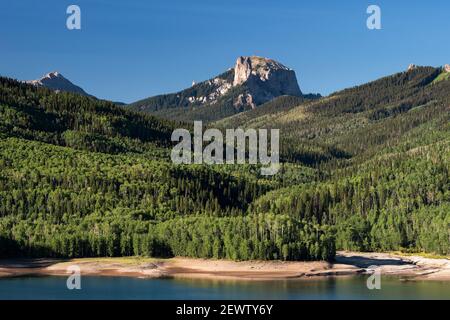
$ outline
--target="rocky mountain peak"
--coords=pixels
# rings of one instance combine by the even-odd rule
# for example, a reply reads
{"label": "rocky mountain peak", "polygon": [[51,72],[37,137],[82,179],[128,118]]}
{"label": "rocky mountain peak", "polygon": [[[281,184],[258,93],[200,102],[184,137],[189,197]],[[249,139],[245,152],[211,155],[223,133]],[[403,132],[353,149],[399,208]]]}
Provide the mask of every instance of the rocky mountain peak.
{"label": "rocky mountain peak", "polygon": [[192,83],[191,87],[176,93],[147,98],[133,103],[130,107],[143,111],[159,111],[163,109],[182,107],[199,107],[205,105],[213,106],[221,105],[225,109],[231,107],[235,113],[237,112],[256,107],[280,96],[287,95],[301,97],[303,96],[298,84],[295,71],[272,59],[255,56],[240,56],[236,61],[234,68],[230,68],[225,72],[209,80],[197,83]]}
{"label": "rocky mountain peak", "polygon": [[57,71],[52,71],[54,72],[51,72],[43,76],[43,78],[51,79],[54,78],[62,78],[66,79]]}
{"label": "rocky mountain peak", "polygon": [[74,84],[63,76],[62,74],[57,71],[53,71],[46,74],[39,79],[28,81],[25,82],[33,85],[45,87],[54,90],[58,92],[62,91],[80,94],[82,95],[89,96],[82,88]]}
{"label": "rocky mountain peak", "polygon": [[446,72],[450,72],[450,64],[446,64],[444,67],[444,71]]}
{"label": "rocky mountain peak", "polygon": [[252,97],[248,97],[242,101],[252,101],[252,107],[266,102],[276,97],[283,95],[301,96],[302,93],[297,82],[296,74],[293,70],[274,60],[256,56],[242,56],[237,59],[234,70],[234,77],[233,86],[246,85],[249,89],[248,95]]}
{"label": "rocky mountain peak", "polygon": [[258,77],[262,81],[268,80],[271,72],[280,71],[278,70],[287,71],[292,71],[280,63],[274,60],[266,58],[256,56],[246,57],[242,56],[237,59],[234,70],[235,69],[234,86],[239,85],[245,82],[252,76]]}

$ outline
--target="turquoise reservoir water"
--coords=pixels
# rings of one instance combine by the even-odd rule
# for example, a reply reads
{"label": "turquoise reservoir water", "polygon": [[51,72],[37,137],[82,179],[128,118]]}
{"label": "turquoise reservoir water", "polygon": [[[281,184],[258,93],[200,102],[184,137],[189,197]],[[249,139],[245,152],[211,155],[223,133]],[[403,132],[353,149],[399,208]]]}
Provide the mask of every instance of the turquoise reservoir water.
{"label": "turquoise reservoir water", "polygon": [[435,299],[443,299],[450,300],[450,282],[420,281],[406,281],[393,277],[383,277],[381,284],[381,290],[369,290],[366,286],[366,277],[362,276],[335,278],[276,281],[230,281],[171,279],[141,279],[125,277],[104,277],[88,276],[81,279],[81,290],[68,290],[66,286],[66,277],[52,276],[43,277],[25,277],[0,279],[0,299],[144,299],[269,299],[278,299],[282,300],[295,299]]}

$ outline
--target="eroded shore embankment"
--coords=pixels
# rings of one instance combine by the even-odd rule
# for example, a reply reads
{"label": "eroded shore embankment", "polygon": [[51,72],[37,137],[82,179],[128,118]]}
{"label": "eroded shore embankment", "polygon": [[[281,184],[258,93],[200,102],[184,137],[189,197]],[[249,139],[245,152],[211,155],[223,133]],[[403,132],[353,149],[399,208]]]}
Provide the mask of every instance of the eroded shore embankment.
{"label": "eroded shore embankment", "polygon": [[221,279],[260,280],[295,279],[328,276],[346,276],[372,272],[377,268],[383,275],[395,275],[414,280],[435,280],[450,281],[450,260],[425,258],[420,256],[406,256],[397,254],[381,253],[338,252],[333,263],[321,261],[311,262],[253,261],[238,262],[232,261],[183,258],[178,257],[169,259],[145,258],[134,257],[126,258],[87,258],[66,260],[50,259],[8,259],[0,260],[0,277],[10,277],[32,275],[67,275],[69,266],[75,265],[79,266],[82,275],[118,276],[124,276],[154,278],[198,278]]}

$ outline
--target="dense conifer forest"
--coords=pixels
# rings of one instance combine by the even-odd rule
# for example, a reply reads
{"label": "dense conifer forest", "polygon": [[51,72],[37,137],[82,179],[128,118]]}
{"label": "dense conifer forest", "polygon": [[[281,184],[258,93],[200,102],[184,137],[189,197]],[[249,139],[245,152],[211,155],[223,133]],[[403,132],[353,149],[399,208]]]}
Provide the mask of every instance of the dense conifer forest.
{"label": "dense conifer forest", "polygon": [[450,82],[439,68],[421,67],[314,100],[282,97],[258,108],[211,123],[212,128],[280,128],[282,165],[279,173],[272,177],[261,176],[259,167],[250,165],[173,165],[170,159],[171,133],[175,128],[191,126],[124,109],[110,102],[68,93],[58,93],[0,77],[0,256],[55,257],[122,256],[138,255],[168,257],[175,256],[234,259],[332,260],[337,250],[425,252],[446,255],[450,254]]}

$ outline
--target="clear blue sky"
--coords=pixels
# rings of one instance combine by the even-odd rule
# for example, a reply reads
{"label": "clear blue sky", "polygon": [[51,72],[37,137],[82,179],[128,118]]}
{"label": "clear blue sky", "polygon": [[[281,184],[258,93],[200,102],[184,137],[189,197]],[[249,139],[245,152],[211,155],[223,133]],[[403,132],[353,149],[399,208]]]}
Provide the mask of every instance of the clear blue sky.
{"label": "clear blue sky", "polygon": [[[450,0],[413,1],[399,0],[300,1],[228,0],[224,1],[202,0],[126,0],[48,0],[44,1],[28,0],[12,1],[0,0],[0,75],[21,79],[35,79],[47,72],[57,70],[90,93],[98,97],[127,102],[162,93],[173,92],[190,86],[192,81],[206,80],[232,66],[239,55],[258,55],[273,58],[294,69],[303,92],[318,92],[326,94],[406,69],[409,63],[438,66],[450,62]],[[372,32],[366,28],[366,10],[369,4],[378,4],[382,10],[382,30]],[[66,7],[71,4],[80,5],[82,13],[82,30],[66,30]]]}

